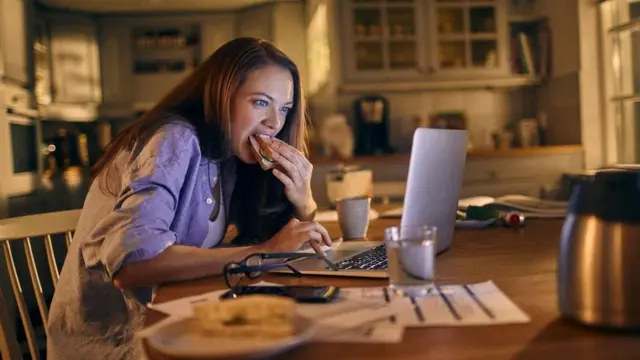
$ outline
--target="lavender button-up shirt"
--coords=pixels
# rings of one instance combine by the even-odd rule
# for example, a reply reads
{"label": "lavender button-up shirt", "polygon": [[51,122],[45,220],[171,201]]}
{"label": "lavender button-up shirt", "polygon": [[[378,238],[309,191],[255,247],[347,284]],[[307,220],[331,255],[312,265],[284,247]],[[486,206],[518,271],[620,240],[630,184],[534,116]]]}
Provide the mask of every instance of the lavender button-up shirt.
{"label": "lavender button-up shirt", "polygon": [[[109,181],[117,192],[117,196],[103,193],[97,180],[90,187],[74,237],[70,247],[50,309],[48,325],[48,359],[141,359],[142,351],[134,338],[134,332],[143,326],[146,302],[151,299],[151,288],[138,288],[125,293],[113,285],[112,276],[126,263],[154,257],[173,244],[201,247],[209,231],[209,217],[215,204],[211,188],[218,174],[216,165],[202,156],[194,128],[176,117],[156,132],[144,146],[137,147],[116,157]],[[234,179],[223,180],[224,209],[227,220]]]}

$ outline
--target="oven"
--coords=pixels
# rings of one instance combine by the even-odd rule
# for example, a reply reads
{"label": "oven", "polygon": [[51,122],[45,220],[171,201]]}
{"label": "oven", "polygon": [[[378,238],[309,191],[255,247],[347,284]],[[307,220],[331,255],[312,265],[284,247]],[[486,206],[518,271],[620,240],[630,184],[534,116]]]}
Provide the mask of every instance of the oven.
{"label": "oven", "polygon": [[5,83],[0,85],[0,100],[1,104],[0,113],[0,197],[4,198],[29,194],[34,191],[38,183],[42,168],[42,160],[40,154],[40,146],[41,130],[37,112],[31,106],[32,102],[29,92],[21,87]]}

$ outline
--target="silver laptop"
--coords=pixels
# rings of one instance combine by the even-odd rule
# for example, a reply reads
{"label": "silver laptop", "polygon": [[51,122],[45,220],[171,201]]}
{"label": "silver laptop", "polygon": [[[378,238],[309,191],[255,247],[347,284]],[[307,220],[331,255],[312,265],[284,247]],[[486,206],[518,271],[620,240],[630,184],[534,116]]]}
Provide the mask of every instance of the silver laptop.
{"label": "silver laptop", "polygon": [[[452,242],[459,196],[466,159],[468,136],[466,131],[423,128],[418,128],[414,134],[402,215],[401,225],[423,225],[436,226],[438,230],[437,250],[438,254],[449,248]],[[328,258],[339,270],[331,270],[323,260],[317,258],[297,260],[289,263],[301,273],[307,275],[321,275],[383,278],[387,277],[387,263],[386,250],[382,242],[358,241],[356,242],[344,242],[337,248],[326,252]],[[279,268],[272,271],[279,273],[292,273],[287,268]]]}

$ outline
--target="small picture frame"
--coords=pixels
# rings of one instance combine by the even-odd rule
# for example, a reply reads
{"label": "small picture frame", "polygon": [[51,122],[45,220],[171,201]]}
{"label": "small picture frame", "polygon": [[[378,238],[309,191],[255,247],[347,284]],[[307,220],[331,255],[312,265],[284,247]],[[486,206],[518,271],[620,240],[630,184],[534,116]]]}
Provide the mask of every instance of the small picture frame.
{"label": "small picture frame", "polygon": [[448,129],[465,130],[467,122],[465,112],[443,112],[437,113],[431,116],[429,122],[429,126],[432,128],[444,129]]}

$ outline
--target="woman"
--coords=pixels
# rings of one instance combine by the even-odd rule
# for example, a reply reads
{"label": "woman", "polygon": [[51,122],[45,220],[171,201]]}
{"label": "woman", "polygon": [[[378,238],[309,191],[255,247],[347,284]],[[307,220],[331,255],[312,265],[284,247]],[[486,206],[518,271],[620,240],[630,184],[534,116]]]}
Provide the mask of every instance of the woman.
{"label": "woman", "polygon": [[[305,157],[305,105],[297,67],[289,58],[269,43],[251,38],[238,38],[224,45],[146,114],[115,138],[94,168],[94,177],[51,306],[48,325],[48,359],[139,359],[142,350],[133,343],[134,332],[143,326],[145,303],[151,300],[153,286],[163,282],[184,280],[220,274],[225,263],[239,260],[254,252],[291,252],[308,243],[321,254],[320,244],[331,245],[327,231],[313,220],[317,208],[310,191],[311,165]],[[280,166],[267,172],[257,164],[258,136],[273,138],[273,158]],[[238,235],[233,242],[244,247],[218,247],[225,234],[229,222],[236,224]]]}

